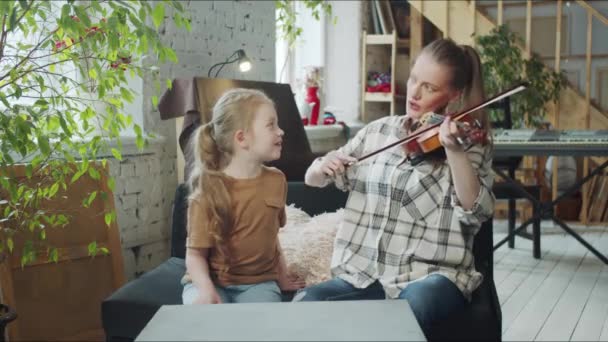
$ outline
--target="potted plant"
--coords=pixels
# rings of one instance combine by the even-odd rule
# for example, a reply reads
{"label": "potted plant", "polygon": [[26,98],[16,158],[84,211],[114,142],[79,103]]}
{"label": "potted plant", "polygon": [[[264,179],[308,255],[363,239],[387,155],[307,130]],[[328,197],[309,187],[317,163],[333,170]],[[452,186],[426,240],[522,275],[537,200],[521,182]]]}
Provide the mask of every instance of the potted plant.
{"label": "potted plant", "polygon": [[[546,110],[545,106],[549,101],[558,101],[561,89],[566,85],[566,77],[563,71],[559,73],[547,68],[537,54],[533,53],[529,59],[525,59],[522,53],[523,40],[517,34],[510,31],[505,24],[494,28],[489,34],[475,37],[476,46],[479,50],[484,72],[484,82],[487,94],[496,94],[514,85],[525,81],[529,83],[529,87],[524,91],[511,99],[511,108],[513,123],[513,128],[532,127],[539,127],[545,122]],[[502,112],[489,110],[492,121],[501,120]]]}
{"label": "potted plant", "polygon": [[[103,155],[112,155],[117,159],[122,159],[120,133],[131,127],[135,133],[137,146],[143,148],[147,136],[125,111],[124,103],[133,101],[134,95],[128,84],[128,77],[137,76],[155,81],[156,90],[160,92],[157,63],[178,62],[174,51],[161,43],[159,28],[169,14],[176,25],[189,29],[190,24],[179,1],[152,2],[142,1],[60,1],[10,0],[0,3],[0,257],[19,254],[22,266],[44,256],[54,262],[61,258],[61,251],[45,242],[47,234],[52,229],[66,226],[70,219],[67,214],[39,209],[41,203],[55,200],[80,179],[87,178],[98,180],[103,179],[97,164],[106,165]],[[91,191],[81,200],[84,208],[105,197],[103,191]],[[108,226],[115,221],[115,212],[101,213]],[[106,251],[91,241],[88,250],[91,255]],[[27,241],[18,247],[15,241],[22,235],[28,235]],[[107,188],[113,190],[114,182],[111,177],[107,179]],[[15,169],[23,170],[25,177],[18,176]]]}

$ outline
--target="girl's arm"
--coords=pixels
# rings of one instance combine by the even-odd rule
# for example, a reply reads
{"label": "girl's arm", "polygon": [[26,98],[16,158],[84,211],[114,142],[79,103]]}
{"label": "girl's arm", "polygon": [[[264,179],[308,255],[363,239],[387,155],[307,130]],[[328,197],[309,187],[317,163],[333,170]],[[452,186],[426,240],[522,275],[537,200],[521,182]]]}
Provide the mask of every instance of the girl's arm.
{"label": "girl's arm", "polygon": [[211,279],[209,270],[208,259],[209,249],[203,248],[187,248],[185,261],[187,270],[191,278],[194,285],[199,290],[199,298],[193,303],[198,304],[217,304],[222,302]]}
{"label": "girl's arm", "polygon": [[305,280],[300,280],[288,274],[287,264],[280,244],[278,244],[279,257],[278,272],[278,280],[279,288],[283,291],[293,291],[297,290],[306,286]]}

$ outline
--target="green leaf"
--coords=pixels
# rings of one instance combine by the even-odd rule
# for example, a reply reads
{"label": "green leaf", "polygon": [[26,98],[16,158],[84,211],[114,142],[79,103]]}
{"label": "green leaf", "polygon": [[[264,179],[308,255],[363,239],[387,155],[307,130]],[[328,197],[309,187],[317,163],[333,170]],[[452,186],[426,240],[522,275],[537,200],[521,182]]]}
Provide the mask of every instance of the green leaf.
{"label": "green leaf", "polygon": [[95,256],[97,253],[97,245],[96,241],[92,241],[94,242],[89,243],[87,249],[88,247],[88,254],[91,256]]}
{"label": "green leaf", "polygon": [[112,148],[111,151],[112,155],[113,153],[114,158],[115,158],[120,161],[122,161],[122,156],[120,152],[116,148]]}
{"label": "green leaf", "polygon": [[152,13],[152,17],[155,28],[159,28],[159,27],[164,19],[164,15],[165,11],[164,6],[163,4],[157,4],[154,9]]}
{"label": "green leaf", "polygon": [[17,16],[17,7],[14,7],[9,18],[9,23],[8,27],[7,32],[9,32],[13,31],[16,26]]}
{"label": "green leaf", "polygon": [[153,95],[151,99],[152,99],[152,103],[155,108],[158,106],[158,97],[154,95]]}
{"label": "green leaf", "polygon": [[111,191],[114,191],[115,187],[115,181],[113,177],[112,178],[108,178],[107,183],[108,186]]}
{"label": "green leaf", "polygon": [[93,167],[92,167],[87,171],[89,171],[89,175],[90,175],[92,179],[97,180],[101,179],[100,178],[100,175],[98,171]]}
{"label": "green leaf", "polygon": [[57,248],[50,248],[49,256],[49,260],[55,263],[57,263],[59,259],[59,255],[58,250]]}
{"label": "green leaf", "polygon": [[14,243],[12,238],[10,237],[8,237],[7,240],[7,246],[9,250],[9,251],[11,254],[14,248]]}
{"label": "green leaf", "polygon": [[86,27],[90,27],[91,25],[91,21],[83,6],[74,6],[74,9],[77,16]]}
{"label": "green leaf", "polygon": [[51,187],[49,191],[49,197],[52,197],[58,192],[59,188],[59,183],[54,183]]}
{"label": "green leaf", "polygon": [[110,227],[115,218],[115,213],[113,212],[109,212],[104,215],[104,220],[107,226]]}
{"label": "green leaf", "polygon": [[89,76],[90,77],[95,80],[96,78],[97,80],[97,73],[95,69],[91,68],[88,72]]}
{"label": "green leaf", "polygon": [[97,195],[97,191],[93,191],[88,197],[85,202],[85,207],[89,207],[96,197]]}
{"label": "green leaf", "polygon": [[48,138],[45,136],[38,136],[38,144],[41,151],[44,155],[50,155],[51,153],[51,149],[50,147]]}
{"label": "green leaf", "polygon": [[174,50],[170,48],[167,48],[164,50],[167,58],[171,61],[175,63],[178,63],[178,59],[176,54],[175,54]]}
{"label": "green leaf", "polygon": [[171,79],[167,79],[166,82],[167,89],[171,90],[172,88],[172,81]]}

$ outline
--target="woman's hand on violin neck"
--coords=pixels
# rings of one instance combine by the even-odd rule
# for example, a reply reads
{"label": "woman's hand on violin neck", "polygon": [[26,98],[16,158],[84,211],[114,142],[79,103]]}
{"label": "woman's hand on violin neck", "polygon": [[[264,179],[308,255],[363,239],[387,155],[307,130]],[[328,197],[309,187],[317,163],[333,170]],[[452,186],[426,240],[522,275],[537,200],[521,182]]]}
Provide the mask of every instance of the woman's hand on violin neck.
{"label": "woman's hand on violin neck", "polygon": [[456,123],[452,122],[451,118],[447,115],[443,122],[440,126],[439,135],[439,140],[442,146],[446,149],[446,153],[453,152],[460,152],[464,151],[463,146],[459,143],[457,139],[459,135],[459,130]]}
{"label": "woman's hand on violin neck", "polygon": [[356,158],[349,156],[337,151],[330,152],[322,159],[320,168],[323,173],[329,176],[336,176],[344,173],[346,169],[346,165],[356,162],[357,160]]}

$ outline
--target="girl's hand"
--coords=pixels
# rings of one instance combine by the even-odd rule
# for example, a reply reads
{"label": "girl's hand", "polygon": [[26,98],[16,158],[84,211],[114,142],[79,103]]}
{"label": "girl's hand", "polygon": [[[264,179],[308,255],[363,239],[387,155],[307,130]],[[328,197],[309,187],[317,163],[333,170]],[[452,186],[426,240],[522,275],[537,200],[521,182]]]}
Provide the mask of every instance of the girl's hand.
{"label": "girl's hand", "polygon": [[283,291],[294,291],[305,287],[306,285],[305,281],[299,278],[298,276],[294,275],[287,275],[283,276],[279,276],[278,282],[279,288]]}
{"label": "girl's hand", "polygon": [[221,298],[217,292],[215,288],[211,288],[207,289],[201,289],[198,298],[192,303],[195,304],[221,304],[222,302]]}
{"label": "girl's hand", "polygon": [[456,152],[460,152],[464,151],[463,146],[458,142],[457,138],[459,134],[459,131],[455,123],[451,121],[451,119],[448,115],[440,126],[439,136],[439,140],[441,144],[447,151]]}
{"label": "girl's hand", "polygon": [[356,158],[343,154],[337,151],[333,151],[324,156],[320,165],[320,170],[325,174],[329,176],[337,176],[344,173],[346,168],[345,165],[346,165],[352,162],[356,162],[358,160]]}

